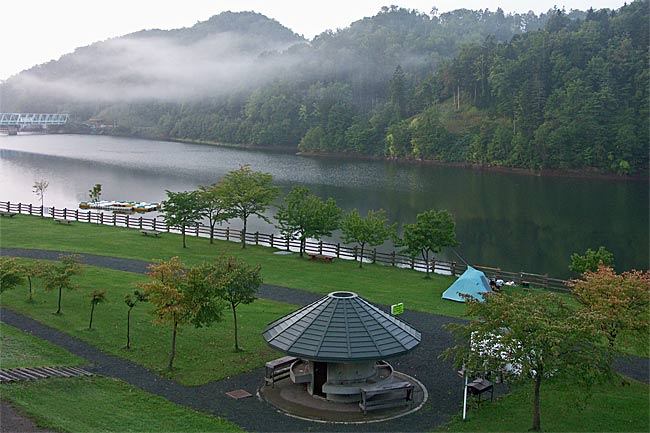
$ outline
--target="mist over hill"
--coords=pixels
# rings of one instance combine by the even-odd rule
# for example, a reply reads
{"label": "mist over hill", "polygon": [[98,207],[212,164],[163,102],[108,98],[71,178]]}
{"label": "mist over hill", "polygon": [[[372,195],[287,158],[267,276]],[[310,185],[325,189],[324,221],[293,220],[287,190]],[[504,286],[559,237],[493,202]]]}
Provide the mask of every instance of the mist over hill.
{"label": "mist over hill", "polygon": [[374,16],[355,21],[345,29],[323,32],[309,42],[272,19],[253,12],[222,13],[186,29],[143,31],[93,44],[12,77],[0,88],[3,111],[67,111],[74,120],[69,127],[78,130],[81,122],[93,117],[118,123],[112,133],[157,138],[198,140],[270,147],[282,146],[309,152],[361,154],[393,158],[427,159],[535,169],[593,169],[624,174],[640,173],[647,165],[647,96],[648,0],[638,0],[617,10],[577,11],[550,10],[545,14],[506,14],[500,11],[462,9],[442,14],[427,14],[394,6],[385,7]]}

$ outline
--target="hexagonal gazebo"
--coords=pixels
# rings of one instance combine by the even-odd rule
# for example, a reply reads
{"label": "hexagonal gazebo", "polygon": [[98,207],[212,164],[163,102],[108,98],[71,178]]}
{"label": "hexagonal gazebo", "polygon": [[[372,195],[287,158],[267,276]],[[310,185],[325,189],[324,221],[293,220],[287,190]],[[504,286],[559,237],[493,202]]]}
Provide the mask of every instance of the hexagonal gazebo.
{"label": "hexagonal gazebo", "polygon": [[270,346],[297,358],[290,368],[290,378],[295,384],[305,383],[309,394],[337,402],[359,402],[361,386],[390,384],[393,380],[393,368],[384,360],[405,354],[415,348],[421,341],[421,334],[409,325],[374,306],[352,292],[332,292],[326,296],[268,325],[262,336]]}

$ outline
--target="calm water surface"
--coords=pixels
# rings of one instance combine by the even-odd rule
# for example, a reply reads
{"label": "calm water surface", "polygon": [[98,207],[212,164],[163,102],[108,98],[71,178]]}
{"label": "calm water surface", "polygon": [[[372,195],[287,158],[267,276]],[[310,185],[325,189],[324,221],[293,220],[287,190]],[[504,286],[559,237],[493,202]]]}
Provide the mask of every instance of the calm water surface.
{"label": "calm water surface", "polygon": [[[304,185],[323,198],[332,196],[345,211],[356,208],[363,212],[384,207],[391,219],[402,224],[414,222],[417,213],[431,209],[447,209],[454,215],[457,225],[457,238],[462,244],[457,250],[469,263],[568,277],[567,267],[571,253],[603,245],[614,253],[616,269],[649,268],[649,188],[646,182],[538,177],[451,167],[420,166],[388,162],[304,157],[293,155],[165,142],[96,136],[20,135],[11,137],[0,136],[0,200],[38,203],[31,187],[35,180],[46,179],[50,184],[45,197],[46,206],[75,208],[80,200],[88,200],[88,190],[96,183],[102,184],[102,199],[161,201],[166,198],[165,190],[180,191],[211,183],[242,164],[250,164],[253,169],[270,172],[286,193],[294,185]],[[275,230],[263,221],[253,221],[250,229],[268,233]],[[440,258],[454,258],[452,253],[446,252]],[[239,227],[238,221],[231,221],[230,227]]]}

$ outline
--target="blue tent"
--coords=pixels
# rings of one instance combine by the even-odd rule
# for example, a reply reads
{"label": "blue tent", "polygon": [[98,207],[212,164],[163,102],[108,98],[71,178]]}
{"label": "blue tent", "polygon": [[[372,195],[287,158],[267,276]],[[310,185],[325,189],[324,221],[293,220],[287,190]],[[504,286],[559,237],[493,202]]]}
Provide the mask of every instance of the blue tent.
{"label": "blue tent", "polygon": [[445,299],[461,302],[465,302],[465,299],[459,295],[470,295],[481,302],[484,301],[481,293],[492,292],[489,283],[489,281],[483,272],[468,266],[466,271],[442,294],[442,298]]}

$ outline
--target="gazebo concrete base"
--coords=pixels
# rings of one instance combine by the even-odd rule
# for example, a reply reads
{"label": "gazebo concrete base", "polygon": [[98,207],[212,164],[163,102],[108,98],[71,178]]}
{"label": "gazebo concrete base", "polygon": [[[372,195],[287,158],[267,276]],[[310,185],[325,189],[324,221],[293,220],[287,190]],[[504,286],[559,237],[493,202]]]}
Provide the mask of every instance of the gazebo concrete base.
{"label": "gazebo concrete base", "polygon": [[265,386],[259,389],[258,395],[264,400],[289,416],[320,422],[345,423],[360,423],[379,422],[409,414],[418,410],[423,406],[429,396],[426,389],[418,380],[396,371],[393,375],[399,380],[409,382],[414,385],[413,400],[403,407],[380,409],[370,411],[364,416],[357,402],[347,403],[329,401],[323,398],[310,395],[305,384],[295,384],[289,378],[276,382],[273,387]]}

